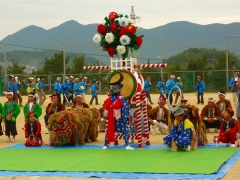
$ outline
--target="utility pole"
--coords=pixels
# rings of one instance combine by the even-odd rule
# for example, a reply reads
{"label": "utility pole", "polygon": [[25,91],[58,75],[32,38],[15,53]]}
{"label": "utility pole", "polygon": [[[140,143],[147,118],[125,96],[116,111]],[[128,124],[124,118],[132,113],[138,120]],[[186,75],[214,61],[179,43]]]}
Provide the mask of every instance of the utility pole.
{"label": "utility pole", "polygon": [[[99,67],[100,67],[101,63],[100,60],[100,45],[98,45],[98,63]],[[99,89],[101,92],[101,82],[99,82]],[[101,69],[100,68],[99,69],[99,75],[100,77]]]}
{"label": "utility pole", "polygon": [[228,89],[228,36],[226,36],[226,92]]}
{"label": "utility pole", "polygon": [[[162,64],[163,63],[162,60],[162,39],[160,39],[160,63]],[[163,75],[163,68],[160,67],[161,73],[161,78]]]}
{"label": "utility pole", "polygon": [[5,69],[4,70],[5,78],[4,83],[5,81],[5,88],[7,88],[7,63],[6,50],[6,44],[4,44],[4,61],[5,67],[4,65]]}
{"label": "utility pole", "polygon": [[65,78],[66,74],[65,61],[65,43],[64,42],[62,43],[63,47],[63,77],[64,75],[63,80]]}

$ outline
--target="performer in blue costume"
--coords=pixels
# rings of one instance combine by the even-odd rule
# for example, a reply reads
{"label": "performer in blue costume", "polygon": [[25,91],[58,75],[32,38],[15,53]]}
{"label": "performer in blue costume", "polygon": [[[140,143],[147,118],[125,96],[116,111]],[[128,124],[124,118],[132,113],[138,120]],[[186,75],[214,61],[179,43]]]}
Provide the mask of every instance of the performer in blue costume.
{"label": "performer in blue costume", "polygon": [[184,116],[184,109],[182,108],[178,108],[174,113],[175,119],[173,127],[169,135],[163,138],[165,144],[166,144],[172,147],[172,151],[183,150],[190,151],[191,147],[191,143],[192,139],[195,141],[197,140],[196,133],[194,127],[192,123],[189,119],[185,119]]}

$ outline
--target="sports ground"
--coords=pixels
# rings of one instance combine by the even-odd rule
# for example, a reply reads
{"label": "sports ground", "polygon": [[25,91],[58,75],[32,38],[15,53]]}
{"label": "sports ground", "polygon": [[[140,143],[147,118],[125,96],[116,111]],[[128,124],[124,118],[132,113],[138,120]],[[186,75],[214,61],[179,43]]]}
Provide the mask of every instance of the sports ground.
{"label": "sports ground", "polygon": [[[104,133],[99,133],[98,140],[79,147],[68,148],[64,147],[56,148],[49,147],[31,148],[25,148],[23,144],[25,140],[23,128],[24,122],[23,113],[21,107],[21,113],[17,119],[17,126],[18,134],[16,138],[16,143],[6,143],[6,136],[0,136],[0,151],[2,162],[0,162],[0,179],[40,179],[60,179],[65,180],[78,178],[83,179],[150,179],[220,179],[239,179],[240,173],[239,147],[235,148],[227,148],[222,144],[215,147],[212,140],[216,133],[212,132],[207,134],[209,144],[205,147],[201,147],[195,151],[185,152],[172,152],[163,145],[163,135],[159,132],[155,135],[150,135],[151,147],[144,146],[141,150],[137,148],[133,151],[126,151],[123,146],[123,140],[119,141],[119,147],[111,147],[105,151],[101,149],[104,138]],[[49,135],[44,134],[45,130],[43,117],[46,108],[43,108],[43,114],[40,119],[42,126],[42,133],[43,139],[47,145],[49,140]],[[196,105],[196,97],[195,93],[188,93],[183,95],[190,104]],[[217,93],[205,93],[204,98],[206,103],[208,98],[211,97],[218,99]],[[153,107],[157,106],[158,93],[151,96],[154,103]],[[102,104],[107,95],[99,95],[99,103]],[[226,99],[232,100],[231,94],[227,92]],[[6,101],[6,97],[0,97],[2,103]],[[23,99],[24,105],[28,97],[24,96]],[[90,101],[91,95],[86,96],[87,101]],[[45,106],[50,102],[49,98],[45,101]],[[196,106],[201,110],[203,105]],[[138,146],[136,144],[132,144],[133,148]]]}

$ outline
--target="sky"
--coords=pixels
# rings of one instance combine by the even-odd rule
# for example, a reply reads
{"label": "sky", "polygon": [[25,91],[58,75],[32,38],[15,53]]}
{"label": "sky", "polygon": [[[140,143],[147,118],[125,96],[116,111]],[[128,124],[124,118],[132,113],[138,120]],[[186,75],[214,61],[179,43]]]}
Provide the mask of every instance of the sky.
{"label": "sky", "polygon": [[160,26],[177,21],[187,21],[203,25],[215,23],[227,24],[235,22],[240,22],[240,0],[123,0],[119,1],[113,0],[0,0],[0,40],[20,30],[21,29],[31,25],[35,25],[43,28],[47,30],[57,26],[69,20],[74,20],[84,25],[103,22],[104,17],[108,15],[110,12],[114,11],[120,14],[130,14],[131,10],[131,6],[134,6],[135,14],[142,19],[136,24],[143,28],[148,29]]}

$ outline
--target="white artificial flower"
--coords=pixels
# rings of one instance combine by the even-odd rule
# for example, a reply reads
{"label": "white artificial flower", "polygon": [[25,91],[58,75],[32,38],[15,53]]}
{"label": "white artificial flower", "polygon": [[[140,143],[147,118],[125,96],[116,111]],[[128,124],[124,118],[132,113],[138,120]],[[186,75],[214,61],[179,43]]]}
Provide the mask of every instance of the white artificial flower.
{"label": "white artificial flower", "polygon": [[114,40],[114,35],[111,33],[107,33],[105,37],[105,39],[109,44],[113,42]]}
{"label": "white artificial flower", "polygon": [[100,44],[101,40],[101,36],[99,34],[95,34],[93,38],[94,43],[99,44]]}
{"label": "white artificial flower", "polygon": [[118,45],[116,49],[119,55],[120,54],[124,54],[126,51],[126,47],[124,46]]}
{"label": "white artificial flower", "polygon": [[124,17],[123,17],[119,19],[119,25],[122,26],[126,26],[124,27],[128,26],[129,22],[129,19]]}
{"label": "white artificial flower", "polygon": [[129,19],[129,24],[134,24],[134,20],[130,18]]}
{"label": "white artificial flower", "polygon": [[122,35],[120,38],[120,43],[123,45],[128,45],[130,43],[131,39],[126,35]]}

